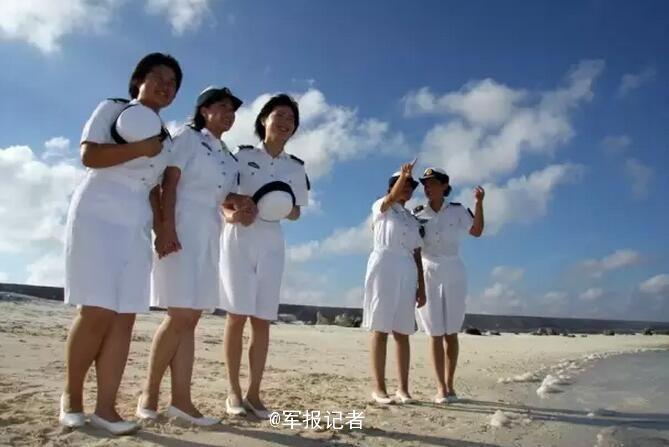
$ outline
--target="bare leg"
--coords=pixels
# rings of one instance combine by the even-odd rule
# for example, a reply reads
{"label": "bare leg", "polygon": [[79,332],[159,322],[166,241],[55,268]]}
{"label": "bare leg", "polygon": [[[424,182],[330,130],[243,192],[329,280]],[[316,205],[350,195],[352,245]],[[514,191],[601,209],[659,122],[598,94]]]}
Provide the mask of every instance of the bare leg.
{"label": "bare leg", "polygon": [[194,417],[202,417],[202,415],[193,404],[191,398],[191,384],[195,349],[194,334],[196,326],[200,317],[201,311],[197,310],[191,310],[188,325],[185,331],[180,336],[181,338],[176,352],[170,364],[172,392],[171,405],[172,405]]}
{"label": "bare leg", "polygon": [[243,333],[245,324],[247,319],[247,315],[240,315],[227,313],[225,330],[224,335],[224,349],[230,390],[232,395],[229,397],[233,406],[241,406],[242,402],[242,393],[239,378],[243,344]]}
{"label": "bare leg", "polygon": [[445,353],[444,348],[445,340],[445,336],[434,336],[430,338],[430,342],[433,366],[437,381],[437,397],[445,397],[447,393],[447,390],[445,374]]}
{"label": "bare leg", "polygon": [[408,385],[408,381],[410,362],[410,354],[409,335],[393,332],[393,336],[396,344],[396,349],[398,368],[398,377],[400,384],[399,390],[409,396]]}
{"label": "bare leg", "polygon": [[265,368],[269,345],[270,321],[254,317],[251,317],[252,333],[249,350],[249,356],[250,382],[246,397],[253,407],[260,410],[267,410],[260,398],[260,388]]}
{"label": "bare leg", "polygon": [[454,383],[453,385],[458,356],[459,352],[459,345],[458,334],[456,333],[454,334],[446,335],[445,338],[447,357],[447,366],[448,370],[447,385],[447,391],[448,395],[455,395]]}
{"label": "bare leg", "polygon": [[168,366],[172,361],[179,347],[180,342],[184,336],[190,329],[194,315],[198,312],[191,309],[175,308],[169,307],[165,318],[157,330],[153,340],[150,356],[149,365],[149,376],[143,390],[142,401],[143,408],[157,410],[159,395],[161,381]]}
{"label": "bare leg", "polygon": [[383,397],[387,397],[387,394],[385,382],[385,374],[386,354],[388,334],[376,331],[373,331],[371,337],[372,370],[375,382],[375,392]]}
{"label": "bare leg", "polygon": [[66,380],[64,392],[66,396],[65,403],[67,412],[83,412],[83,386],[86,375],[101,347],[105,335],[110,327],[115,315],[114,311],[98,307],[82,306],[74,320],[68,335],[66,349]]}
{"label": "bare leg", "polygon": [[115,409],[117,392],[120,385],[127,360],[133,327],[135,319],[135,314],[116,314],[110,327],[103,341],[101,349],[96,359],[96,368],[98,392],[95,414],[102,418],[111,422],[116,422],[122,419]]}

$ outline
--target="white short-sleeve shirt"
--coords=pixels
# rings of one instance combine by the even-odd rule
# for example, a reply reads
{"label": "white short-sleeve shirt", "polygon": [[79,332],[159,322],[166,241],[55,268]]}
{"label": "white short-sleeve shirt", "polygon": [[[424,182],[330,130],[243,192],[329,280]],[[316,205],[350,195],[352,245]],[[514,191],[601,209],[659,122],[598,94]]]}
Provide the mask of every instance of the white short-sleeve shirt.
{"label": "white short-sleeve shirt", "polygon": [[375,250],[391,249],[404,250],[410,252],[423,246],[420,234],[420,227],[419,223],[408,210],[398,203],[392,204],[385,212],[381,212],[381,207],[384,199],[382,198],[373,203],[372,210],[373,240],[373,246]]}
{"label": "white short-sleeve shirt", "polygon": [[239,193],[244,195],[253,196],[257,190],[266,184],[275,181],[281,181],[290,185],[295,196],[297,206],[308,206],[308,195],[310,187],[309,180],[306,173],[303,161],[296,157],[283,151],[276,157],[272,157],[265,148],[262,142],[258,147],[250,146],[240,146],[239,150],[236,155],[239,162],[240,177],[239,182]]}
{"label": "white short-sleeve shirt", "polygon": [[418,207],[414,210],[414,214],[424,228],[424,235],[423,239],[424,243],[423,254],[427,256],[457,256],[459,253],[460,240],[468,233],[473,224],[473,216],[470,210],[459,203],[451,203],[445,202],[437,213],[428,205]]}
{"label": "white short-sleeve shirt", "polygon": [[[162,152],[153,157],[142,156],[112,167],[94,169],[96,175],[125,183],[129,186],[141,189],[150,189],[159,183],[172,151],[172,138],[168,135],[163,142]],[[137,103],[136,98],[129,102],[118,99],[108,99],[99,104],[83,128],[81,142],[89,142],[101,144],[115,144],[111,131],[112,126],[119,115],[124,109]]]}
{"label": "white short-sleeve shirt", "polygon": [[214,136],[205,128],[199,131],[189,126],[185,126],[175,134],[172,152],[173,156],[167,165],[177,167],[181,172],[178,188],[178,197],[216,207],[223,203],[229,192],[236,189],[239,171],[237,158],[230,152],[222,141]]}

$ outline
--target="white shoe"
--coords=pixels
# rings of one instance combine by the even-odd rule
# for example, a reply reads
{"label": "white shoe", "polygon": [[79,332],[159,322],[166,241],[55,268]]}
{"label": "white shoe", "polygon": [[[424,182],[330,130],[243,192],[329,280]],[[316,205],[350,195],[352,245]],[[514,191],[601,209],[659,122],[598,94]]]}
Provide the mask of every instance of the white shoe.
{"label": "white shoe", "polygon": [[100,417],[93,413],[90,418],[90,422],[94,427],[106,430],[108,432],[114,435],[123,435],[132,433],[138,430],[140,427],[136,422],[132,422],[123,420],[116,422],[111,422],[104,419]]}
{"label": "white shoe", "polygon": [[392,404],[393,400],[389,397],[380,396],[380,395],[375,392],[372,392],[371,395],[374,401],[378,404],[385,405]]}
{"label": "white shoe", "polygon": [[80,427],[84,426],[86,422],[86,418],[84,412],[65,412],[65,393],[61,397],[60,402],[59,423],[66,427],[73,428]]}
{"label": "white shoe", "polygon": [[141,420],[158,420],[158,412],[147,408],[143,408],[141,405],[142,401],[142,397],[139,398],[137,406],[135,415]]}
{"label": "white shoe", "polygon": [[416,402],[415,399],[414,399],[407,394],[402,392],[398,390],[395,395],[395,396],[399,401],[402,404],[411,404]]}
{"label": "white shoe", "polygon": [[235,416],[239,416],[246,415],[246,410],[243,405],[233,406],[230,402],[230,397],[228,397],[225,402],[226,408],[226,412],[227,414]]}
{"label": "white shoe", "polygon": [[173,406],[169,406],[167,412],[168,417],[180,419],[194,425],[201,426],[212,426],[217,424],[221,421],[219,418],[203,417],[194,417]]}
{"label": "white shoe", "polygon": [[268,410],[265,410],[257,409],[247,400],[249,399],[244,399],[243,403],[244,407],[252,412],[257,418],[265,420],[265,419],[269,419],[272,412]]}
{"label": "white shoe", "polygon": [[436,404],[441,405],[450,403],[447,396],[441,396],[437,395],[436,397],[435,395],[433,402]]}

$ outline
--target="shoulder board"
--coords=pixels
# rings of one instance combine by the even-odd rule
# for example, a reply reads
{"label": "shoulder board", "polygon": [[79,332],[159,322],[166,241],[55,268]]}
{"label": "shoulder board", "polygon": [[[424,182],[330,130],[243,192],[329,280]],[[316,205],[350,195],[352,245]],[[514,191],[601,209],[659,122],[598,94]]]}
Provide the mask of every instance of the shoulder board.
{"label": "shoulder board", "polygon": [[472,212],[468,207],[467,210],[469,214],[472,218],[474,218],[474,214]]}
{"label": "shoulder board", "polygon": [[232,152],[228,151],[227,152],[236,162],[240,161],[238,159]]}
{"label": "shoulder board", "polygon": [[128,103],[131,101],[125,98],[107,98],[108,101],[110,101],[118,103]]}
{"label": "shoulder board", "polygon": [[302,165],[304,165],[304,161],[294,155],[291,154],[290,157],[293,160],[297,162]]}
{"label": "shoulder board", "polygon": [[238,148],[240,150],[246,150],[253,149],[256,147],[252,145],[239,145]]}
{"label": "shoulder board", "polygon": [[424,205],[418,205],[413,209],[413,213],[415,214],[420,212],[424,209]]}
{"label": "shoulder board", "polygon": [[462,206],[462,204],[458,202],[450,202],[450,205],[455,206]]}

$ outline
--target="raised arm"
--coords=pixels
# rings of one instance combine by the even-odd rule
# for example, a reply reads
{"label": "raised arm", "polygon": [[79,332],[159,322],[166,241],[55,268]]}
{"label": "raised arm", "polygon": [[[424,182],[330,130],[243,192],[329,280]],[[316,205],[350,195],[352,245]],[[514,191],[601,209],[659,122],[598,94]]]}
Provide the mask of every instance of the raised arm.
{"label": "raised arm", "polygon": [[405,184],[412,176],[412,171],[416,161],[415,159],[412,163],[407,163],[402,165],[400,171],[400,176],[386,196],[385,196],[381,205],[381,212],[384,213],[395,203],[400,200]]}
{"label": "raised arm", "polygon": [[476,202],[474,216],[474,220],[469,232],[472,236],[476,237],[480,237],[482,235],[484,228],[483,201],[485,194],[485,190],[480,186],[478,186],[474,189]]}

